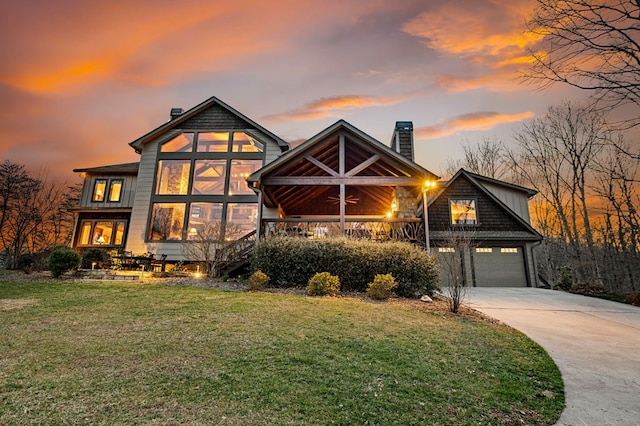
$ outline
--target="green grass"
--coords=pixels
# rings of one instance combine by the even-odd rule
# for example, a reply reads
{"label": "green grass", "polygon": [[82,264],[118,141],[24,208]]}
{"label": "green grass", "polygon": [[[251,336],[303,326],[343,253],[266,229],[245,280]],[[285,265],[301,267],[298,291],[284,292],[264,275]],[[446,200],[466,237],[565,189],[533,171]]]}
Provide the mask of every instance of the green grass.
{"label": "green grass", "polygon": [[554,424],[565,405],[560,372],[546,353],[522,334],[505,327],[449,315],[431,313],[397,303],[374,303],[342,298],[318,298],[262,293],[223,292],[218,290],[142,284],[46,282],[0,282],[0,424],[123,424],[326,425],[381,425],[524,424]]}

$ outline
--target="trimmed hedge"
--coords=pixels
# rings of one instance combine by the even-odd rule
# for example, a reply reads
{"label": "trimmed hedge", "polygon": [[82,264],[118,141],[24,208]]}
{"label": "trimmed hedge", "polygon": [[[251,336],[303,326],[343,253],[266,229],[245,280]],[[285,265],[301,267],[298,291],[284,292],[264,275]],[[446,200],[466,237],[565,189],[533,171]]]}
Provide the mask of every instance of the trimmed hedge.
{"label": "trimmed hedge", "polygon": [[270,286],[286,288],[294,287],[303,288],[310,278],[317,272],[328,272],[339,277],[342,290],[364,292],[377,274],[392,274],[398,284],[396,291],[398,296],[416,298],[426,294],[431,295],[439,286],[439,269],[435,257],[427,255],[424,250],[411,244],[402,242],[377,242],[344,238],[312,239],[281,237],[271,237],[260,239],[256,246],[252,260],[252,270],[261,270],[270,277]]}

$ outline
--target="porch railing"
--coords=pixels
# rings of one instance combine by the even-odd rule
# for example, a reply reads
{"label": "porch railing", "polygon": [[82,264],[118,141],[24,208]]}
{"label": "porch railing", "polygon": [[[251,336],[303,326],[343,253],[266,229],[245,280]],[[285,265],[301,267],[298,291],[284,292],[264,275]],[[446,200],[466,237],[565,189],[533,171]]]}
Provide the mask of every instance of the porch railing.
{"label": "porch railing", "polygon": [[425,237],[423,220],[419,218],[401,218],[381,219],[377,218],[357,219],[345,219],[344,232],[341,232],[340,219],[312,219],[290,218],[281,218],[277,219],[262,219],[260,237],[275,235],[295,237],[318,238],[336,237],[342,235],[353,238],[366,239],[378,241],[409,241],[417,244],[424,245]]}

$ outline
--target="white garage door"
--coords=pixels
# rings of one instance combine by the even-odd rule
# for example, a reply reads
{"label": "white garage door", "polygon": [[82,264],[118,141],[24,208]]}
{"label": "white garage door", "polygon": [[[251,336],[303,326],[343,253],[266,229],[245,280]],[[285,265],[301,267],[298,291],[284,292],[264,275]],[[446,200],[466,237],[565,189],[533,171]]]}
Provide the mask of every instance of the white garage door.
{"label": "white garage door", "polygon": [[524,260],[524,255],[522,247],[478,247],[473,251],[476,286],[481,287],[526,287],[527,283]]}

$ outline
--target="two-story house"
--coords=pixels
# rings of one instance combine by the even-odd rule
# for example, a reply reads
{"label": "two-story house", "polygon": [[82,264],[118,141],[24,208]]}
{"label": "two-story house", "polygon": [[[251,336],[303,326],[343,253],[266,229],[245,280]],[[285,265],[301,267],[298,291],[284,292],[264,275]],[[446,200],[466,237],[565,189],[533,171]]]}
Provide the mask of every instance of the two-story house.
{"label": "two-story house", "polygon": [[[474,244],[463,253],[468,285],[536,286],[536,276],[532,247],[541,237],[529,224],[527,201],[535,192],[521,187],[460,170],[449,182],[440,182],[437,176],[414,162],[412,122],[397,122],[390,145],[385,145],[342,119],[293,149],[282,139],[215,97],[187,110],[171,108],[170,120],[129,144],[140,156],[140,163],[76,169],[85,179],[73,244],[74,248],[100,247],[138,253],[150,252],[165,256],[168,263],[190,261],[185,245],[197,239],[203,229],[215,223],[225,240],[237,240],[254,233],[259,239],[272,235],[286,235],[308,238],[323,238],[340,235],[379,240],[406,240],[442,253],[452,249],[446,244],[455,233],[473,236]],[[425,181],[438,182],[438,187],[426,191]]]}

